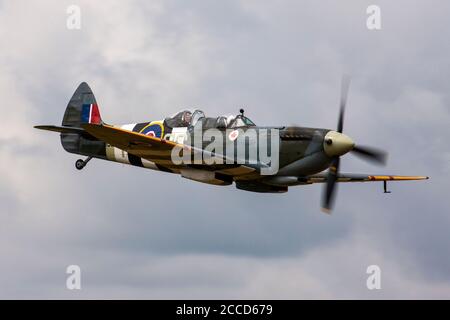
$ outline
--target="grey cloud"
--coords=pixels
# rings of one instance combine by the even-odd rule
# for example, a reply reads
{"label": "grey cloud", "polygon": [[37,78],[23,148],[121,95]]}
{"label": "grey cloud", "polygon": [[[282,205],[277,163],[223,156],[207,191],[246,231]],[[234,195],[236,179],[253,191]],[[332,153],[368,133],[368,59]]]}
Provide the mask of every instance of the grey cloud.
{"label": "grey cloud", "polygon": [[[381,1],[383,30],[370,33],[365,27],[367,1],[355,1],[344,4],[333,1],[285,1],[265,3],[258,1],[229,1],[217,4],[197,0],[188,4],[178,1],[124,3],[119,1],[82,2],[82,30],[69,32],[65,27],[67,2],[47,1],[43,2],[3,1],[0,7],[0,38],[5,45],[0,54],[0,91],[2,98],[2,137],[0,141],[0,211],[1,215],[0,254],[4,257],[0,269],[0,297],[9,298],[379,298],[448,298],[450,293],[448,246],[449,171],[448,150],[449,92],[446,77],[450,70],[445,11],[448,5],[444,0],[433,6],[425,1]],[[353,74],[345,131],[360,143],[384,147],[391,153],[387,168],[375,168],[349,155],[342,160],[343,171],[431,175],[431,181],[390,184],[393,194],[383,195],[379,184],[340,185],[336,209],[331,217],[319,213],[321,186],[297,187],[282,195],[263,195],[198,184],[175,176],[93,160],[83,172],[76,172],[72,164],[77,157],[63,152],[57,135],[32,130],[35,123],[59,124],[68,100],[79,81],[88,81],[95,92],[104,120],[113,123],[158,119],[183,107],[199,106],[211,115],[234,112],[243,105],[248,115],[259,124],[295,124],[335,128],[336,124],[340,75],[345,72]],[[80,264],[83,274],[83,289],[76,293],[65,289],[65,268],[70,264]],[[370,264],[379,264],[383,271],[383,290],[376,292],[365,289],[366,267]]]}

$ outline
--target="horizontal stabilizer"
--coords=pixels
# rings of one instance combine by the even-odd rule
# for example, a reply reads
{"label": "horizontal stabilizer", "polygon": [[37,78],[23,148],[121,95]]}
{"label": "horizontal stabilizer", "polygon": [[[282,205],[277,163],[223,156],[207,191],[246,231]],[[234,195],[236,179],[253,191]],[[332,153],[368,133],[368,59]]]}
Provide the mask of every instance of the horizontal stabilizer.
{"label": "horizontal stabilizer", "polygon": [[34,128],[44,130],[57,132],[64,133],[71,133],[82,134],[86,134],[86,132],[84,129],[76,127],[61,126],[47,125],[37,125],[39,126],[34,126]]}

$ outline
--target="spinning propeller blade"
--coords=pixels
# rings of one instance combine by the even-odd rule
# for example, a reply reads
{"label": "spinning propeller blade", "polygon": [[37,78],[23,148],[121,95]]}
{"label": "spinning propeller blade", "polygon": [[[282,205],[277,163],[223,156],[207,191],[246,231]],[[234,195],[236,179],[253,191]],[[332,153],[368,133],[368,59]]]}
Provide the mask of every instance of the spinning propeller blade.
{"label": "spinning propeller blade", "polygon": [[[338,178],[339,170],[340,156],[351,150],[356,155],[366,160],[374,163],[383,165],[386,163],[387,153],[383,151],[371,147],[350,145],[351,140],[346,142],[347,148],[333,156],[329,169],[325,186],[323,191],[322,206],[323,211],[330,213],[334,202],[336,190],[336,182]],[[337,133],[334,131],[334,140],[332,139],[326,142],[330,145],[334,145],[340,141],[344,141],[344,139],[348,140],[348,137],[344,135],[338,135],[343,133],[344,118],[350,82],[350,77],[344,74],[341,84],[340,109],[337,127]]]}
{"label": "spinning propeller blade", "polygon": [[339,169],[340,158],[338,157],[333,158],[333,159],[328,171],[327,180],[325,187],[324,194],[323,192],[322,206],[322,210],[327,213],[330,213],[334,202],[335,196],[335,190],[337,178],[337,174]]}
{"label": "spinning propeller blade", "polygon": [[372,147],[364,146],[355,146],[352,150],[352,152],[356,155],[368,161],[372,162],[376,164],[385,165],[386,163],[387,158],[387,154],[386,152]]}

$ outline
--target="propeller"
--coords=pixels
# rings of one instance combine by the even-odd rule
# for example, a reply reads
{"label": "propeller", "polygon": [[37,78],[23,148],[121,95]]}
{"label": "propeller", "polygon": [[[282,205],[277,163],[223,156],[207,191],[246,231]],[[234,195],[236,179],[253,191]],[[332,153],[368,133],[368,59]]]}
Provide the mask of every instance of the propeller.
{"label": "propeller", "polygon": [[324,151],[332,158],[327,176],[326,184],[324,188],[322,200],[322,210],[330,214],[334,202],[336,190],[336,183],[338,178],[340,161],[340,156],[341,156],[350,151],[361,158],[376,164],[384,165],[386,163],[387,153],[378,149],[366,146],[357,145],[347,136],[343,133],[344,117],[350,82],[350,77],[346,75],[342,77],[341,87],[340,108],[337,127],[337,130],[328,132],[324,140]]}
{"label": "propeller", "polygon": [[377,149],[372,147],[364,146],[354,146],[352,150],[351,151],[357,156],[368,161],[372,162],[376,164],[385,165],[386,163],[387,158],[387,154],[385,151]]}
{"label": "propeller", "polygon": [[327,213],[330,213],[334,202],[335,196],[335,191],[338,171],[339,169],[340,158],[338,157],[334,157],[329,168],[329,170],[327,178],[327,182],[325,187],[325,191],[323,194],[322,206],[322,210]]}
{"label": "propeller", "polygon": [[345,109],[347,101],[348,94],[350,83],[350,78],[348,75],[344,75],[342,79],[341,86],[341,90],[340,109],[338,121],[337,132],[342,133],[343,131],[344,117]]}

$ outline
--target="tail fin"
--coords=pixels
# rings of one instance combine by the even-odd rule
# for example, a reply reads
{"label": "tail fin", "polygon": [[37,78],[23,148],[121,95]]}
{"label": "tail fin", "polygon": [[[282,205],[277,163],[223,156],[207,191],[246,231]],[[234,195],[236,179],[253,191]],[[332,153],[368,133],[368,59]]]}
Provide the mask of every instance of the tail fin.
{"label": "tail fin", "polygon": [[65,150],[71,153],[79,154],[99,158],[106,158],[106,147],[105,142],[99,140],[87,133],[80,125],[87,123],[96,124],[103,124],[95,97],[87,83],[83,82],[78,87],[67,105],[61,126],[50,126],[46,125],[34,126],[38,129],[60,132],[60,136],[62,145]]}
{"label": "tail fin", "polygon": [[75,91],[66,108],[62,123],[62,126],[67,127],[75,127],[80,128],[83,123],[99,124],[103,123],[100,114],[98,106],[94,95],[91,89],[87,83],[82,82]]}

